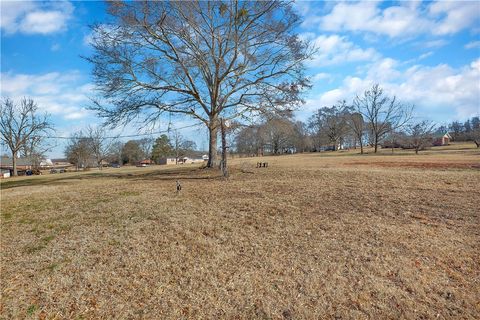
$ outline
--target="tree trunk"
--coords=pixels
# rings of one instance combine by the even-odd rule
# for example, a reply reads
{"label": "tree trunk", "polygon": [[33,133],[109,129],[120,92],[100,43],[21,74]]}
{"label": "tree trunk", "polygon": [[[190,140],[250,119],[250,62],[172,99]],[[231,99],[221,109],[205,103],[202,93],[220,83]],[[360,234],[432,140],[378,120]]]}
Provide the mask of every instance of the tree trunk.
{"label": "tree trunk", "polygon": [[215,167],[218,163],[217,158],[217,134],[218,130],[216,120],[214,123],[212,119],[211,119],[210,123],[209,132],[209,157],[207,165],[207,167],[211,168]]}
{"label": "tree trunk", "polygon": [[480,140],[474,140],[475,145],[476,143],[477,148],[480,148]]}
{"label": "tree trunk", "polygon": [[378,147],[378,138],[379,137],[375,136],[374,141],[374,153],[377,153]]}
{"label": "tree trunk", "polygon": [[226,133],[225,124],[223,119],[221,119],[221,134],[222,154],[222,172],[224,177],[228,177],[227,160],[227,152],[226,137]]}
{"label": "tree trunk", "polygon": [[415,148],[415,152],[417,156],[418,154],[419,148]]}
{"label": "tree trunk", "polygon": [[364,153],[363,146],[363,142],[360,140],[362,139],[359,140],[361,152],[362,155]]}
{"label": "tree trunk", "polygon": [[13,172],[13,176],[17,176],[18,175],[17,168],[17,152],[12,152],[12,162]]}

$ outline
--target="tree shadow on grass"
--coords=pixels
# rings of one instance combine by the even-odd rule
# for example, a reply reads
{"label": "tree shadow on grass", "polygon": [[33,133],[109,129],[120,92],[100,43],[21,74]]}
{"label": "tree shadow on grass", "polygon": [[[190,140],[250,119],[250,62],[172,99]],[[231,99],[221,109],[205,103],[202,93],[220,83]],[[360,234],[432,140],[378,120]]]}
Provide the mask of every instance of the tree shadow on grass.
{"label": "tree shadow on grass", "polygon": [[66,174],[69,176],[62,176],[62,174],[58,174],[54,176],[50,175],[43,177],[35,177],[23,179],[11,178],[6,181],[2,181],[0,185],[0,189],[9,189],[19,187],[34,186],[45,185],[43,186],[62,185],[68,183],[72,184],[79,180],[112,179],[120,179],[137,181],[148,180],[173,181],[176,180],[206,180],[221,179],[222,177],[220,171],[195,167],[196,168],[187,167],[182,168],[176,168],[172,170],[162,170],[162,169],[145,172],[101,172],[101,171],[90,173],[87,172],[74,174]]}

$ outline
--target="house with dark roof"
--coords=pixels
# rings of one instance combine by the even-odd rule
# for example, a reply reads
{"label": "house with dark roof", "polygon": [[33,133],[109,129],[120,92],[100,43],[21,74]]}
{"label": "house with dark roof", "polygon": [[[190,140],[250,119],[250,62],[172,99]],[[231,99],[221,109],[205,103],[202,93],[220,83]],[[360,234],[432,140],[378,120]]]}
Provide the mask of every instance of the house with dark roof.
{"label": "house with dark roof", "polygon": [[156,163],[153,160],[149,159],[145,159],[139,162],[140,165],[152,165]]}
{"label": "house with dark roof", "polygon": [[435,134],[433,140],[432,144],[435,146],[440,146],[449,145],[450,142],[452,138],[448,132],[440,132]]}
{"label": "house with dark roof", "polygon": [[[31,170],[33,166],[33,163],[31,159],[27,158],[18,158],[16,161],[18,175],[25,175],[25,174],[27,170]],[[3,156],[0,159],[0,168],[5,174],[8,170],[10,176],[13,176],[13,163],[12,158]]]}

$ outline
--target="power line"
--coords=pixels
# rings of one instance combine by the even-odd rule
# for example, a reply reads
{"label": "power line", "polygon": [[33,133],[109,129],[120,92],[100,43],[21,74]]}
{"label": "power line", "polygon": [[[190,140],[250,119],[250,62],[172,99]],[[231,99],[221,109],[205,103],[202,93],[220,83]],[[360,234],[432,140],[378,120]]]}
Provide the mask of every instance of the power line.
{"label": "power line", "polygon": [[[143,136],[147,136],[165,133],[172,131],[195,127],[203,125],[202,123],[197,123],[199,124],[190,125],[177,128],[170,129],[159,131],[147,133],[143,133],[128,135],[120,135],[116,136],[102,137],[105,139],[109,139],[130,138]],[[49,139],[67,139],[65,140],[74,139],[78,139],[87,138],[89,137],[79,137],[59,136],[41,136],[42,138]]]}

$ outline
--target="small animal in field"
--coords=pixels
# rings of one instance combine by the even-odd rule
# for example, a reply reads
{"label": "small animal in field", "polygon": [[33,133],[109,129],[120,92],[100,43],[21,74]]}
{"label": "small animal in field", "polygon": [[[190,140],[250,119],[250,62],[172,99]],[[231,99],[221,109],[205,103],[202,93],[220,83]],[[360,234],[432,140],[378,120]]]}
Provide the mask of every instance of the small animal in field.
{"label": "small animal in field", "polygon": [[177,179],[176,184],[176,192],[179,193],[181,191],[182,187],[179,181]]}

